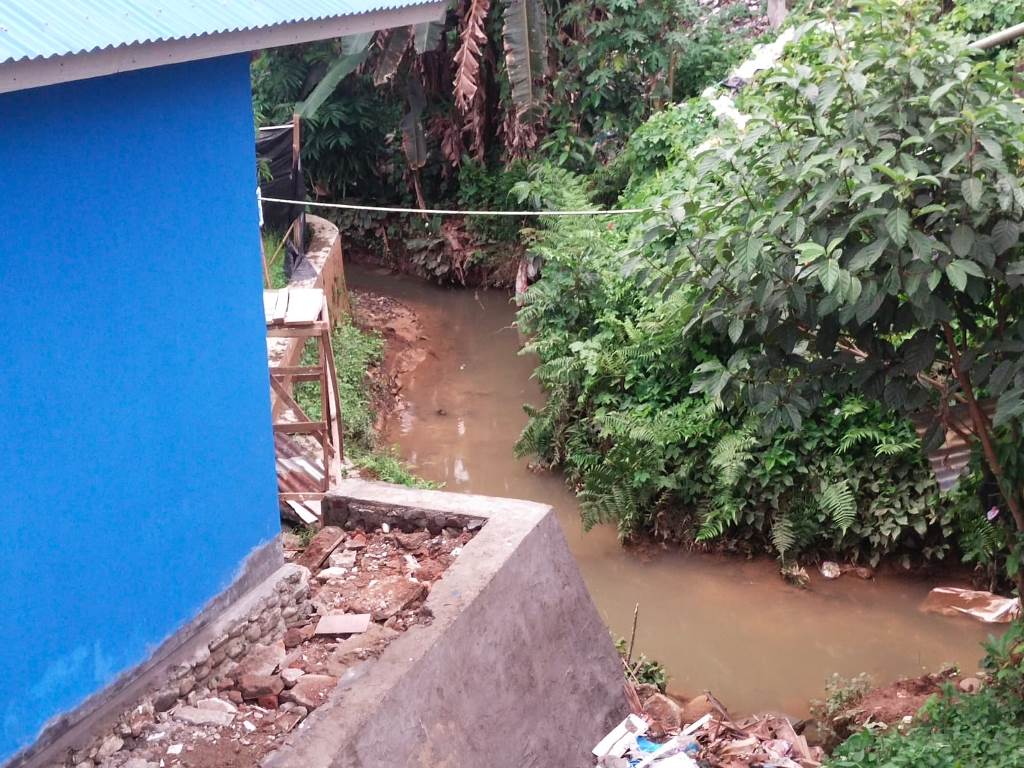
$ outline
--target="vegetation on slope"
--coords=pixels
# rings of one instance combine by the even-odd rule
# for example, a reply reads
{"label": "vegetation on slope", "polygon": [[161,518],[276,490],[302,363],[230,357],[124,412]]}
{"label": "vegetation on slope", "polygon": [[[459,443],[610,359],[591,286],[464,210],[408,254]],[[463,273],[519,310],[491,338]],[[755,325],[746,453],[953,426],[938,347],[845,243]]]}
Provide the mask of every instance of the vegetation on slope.
{"label": "vegetation on slope", "polygon": [[[968,52],[964,36],[934,23],[924,5],[883,1],[813,16],[778,68],[741,93],[741,108],[752,116],[745,131],[714,125],[698,102],[670,108],[638,129],[623,155],[632,166],[619,201],[623,207],[652,206],[655,213],[606,221],[562,220],[526,233],[532,253],[544,261],[544,278],[531,289],[520,318],[541,361],[538,374],[550,394],[546,407],[534,413],[519,447],[565,468],[580,486],[588,521],[616,520],[625,535],[644,530],[685,540],[773,550],[784,558],[810,553],[876,559],[889,554],[917,561],[944,557],[952,548],[990,568],[1017,569],[1015,514],[1021,487],[1017,458],[1022,377],[1019,267],[1021,118],[1005,63]],[[954,494],[939,496],[907,414],[938,412],[968,395],[964,382],[999,404],[986,434],[996,448],[977,462],[978,472]],[[540,164],[518,191],[555,207],[585,206],[595,193],[589,180]]]}

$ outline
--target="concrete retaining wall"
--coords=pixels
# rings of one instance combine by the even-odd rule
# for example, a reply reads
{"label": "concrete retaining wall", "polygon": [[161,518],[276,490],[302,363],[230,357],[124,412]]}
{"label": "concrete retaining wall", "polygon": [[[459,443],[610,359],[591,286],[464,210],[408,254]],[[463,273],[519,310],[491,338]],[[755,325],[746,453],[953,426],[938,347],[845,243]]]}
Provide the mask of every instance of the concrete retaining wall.
{"label": "concrete retaining wall", "polygon": [[379,659],[348,670],[331,697],[290,738],[289,744],[263,762],[263,768],[361,768],[402,766],[520,768],[592,766],[589,750],[626,712],[621,666],[609,635],[588,594],[551,507],[530,502],[411,489],[349,479],[324,501],[325,523],[346,526],[384,522],[400,526],[444,526],[451,520],[483,526],[431,592],[424,606],[435,616],[431,625],[414,627],[391,644]]}
{"label": "concrete retaining wall", "polygon": [[[288,286],[299,288],[320,288],[325,291],[331,323],[337,325],[343,318],[351,316],[351,308],[345,276],[340,233],[335,225],[323,218],[307,214],[306,220],[309,233],[306,252],[291,277]],[[305,340],[290,338],[267,338],[269,364],[279,366],[299,366]],[[276,421],[285,405],[278,397],[272,396],[272,416]]]}

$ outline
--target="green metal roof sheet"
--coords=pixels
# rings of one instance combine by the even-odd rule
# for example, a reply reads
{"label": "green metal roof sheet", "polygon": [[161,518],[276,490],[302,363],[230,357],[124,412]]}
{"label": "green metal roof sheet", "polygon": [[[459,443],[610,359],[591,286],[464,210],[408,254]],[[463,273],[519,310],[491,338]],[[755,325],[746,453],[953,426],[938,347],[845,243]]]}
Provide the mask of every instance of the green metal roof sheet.
{"label": "green metal roof sheet", "polygon": [[0,0],[0,63],[71,55],[135,44],[188,39],[213,34],[268,28],[296,22],[314,21],[428,4],[422,0],[78,0]]}

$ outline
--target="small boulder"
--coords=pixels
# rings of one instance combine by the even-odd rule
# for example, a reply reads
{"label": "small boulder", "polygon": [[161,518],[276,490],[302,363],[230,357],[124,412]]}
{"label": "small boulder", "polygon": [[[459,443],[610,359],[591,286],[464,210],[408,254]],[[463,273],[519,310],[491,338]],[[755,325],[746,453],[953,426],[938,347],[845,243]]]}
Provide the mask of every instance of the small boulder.
{"label": "small boulder", "polygon": [[103,740],[97,752],[97,759],[104,760],[119,751],[124,747],[124,740],[117,735],[111,735]]}
{"label": "small boulder", "polygon": [[263,696],[280,694],[284,688],[284,681],[277,675],[263,675],[247,674],[238,678],[237,687],[245,700],[255,700]]}
{"label": "small boulder", "polygon": [[328,675],[308,674],[300,678],[293,687],[280,694],[281,701],[288,701],[311,710],[321,705],[327,698],[337,683],[337,678]]}
{"label": "small boulder", "polygon": [[705,715],[715,712],[716,708],[709,696],[702,694],[688,701],[682,709],[682,723],[687,726],[698,720]]}
{"label": "small boulder", "polygon": [[286,688],[290,688],[306,673],[301,669],[289,667],[282,670],[280,674]]}
{"label": "small boulder", "polygon": [[367,538],[364,532],[358,531],[345,541],[344,548],[348,550],[355,550],[365,548],[367,545]]}
{"label": "small boulder", "polygon": [[429,532],[425,531],[417,531],[410,533],[404,533],[400,531],[394,532],[394,538],[397,544],[408,551],[414,551],[422,547],[430,540],[431,536]]}
{"label": "small boulder", "polygon": [[652,684],[647,683],[643,683],[634,687],[639,700],[642,704],[656,694],[660,693],[658,687]]}
{"label": "small boulder", "polygon": [[819,570],[822,576],[830,580],[839,578],[842,574],[842,570],[838,563],[831,561],[823,561],[820,566]]}
{"label": "small boulder", "polygon": [[385,621],[427,595],[427,589],[424,584],[401,576],[392,576],[383,578],[360,590],[350,603],[350,610],[355,613],[369,613],[374,621]]}
{"label": "small boulder", "polygon": [[237,707],[232,703],[216,697],[199,699],[195,704],[196,708],[201,709],[223,712],[233,714],[238,712]]}
{"label": "small boulder", "polygon": [[661,693],[655,693],[648,698],[643,706],[645,716],[650,720],[650,733],[653,738],[660,738],[678,731],[681,725],[682,710],[676,702]]}
{"label": "small boulder", "polygon": [[961,692],[968,694],[975,694],[981,691],[983,684],[979,678],[975,677],[966,677],[959,681],[958,687]]}
{"label": "small boulder", "polygon": [[269,676],[282,664],[286,655],[285,643],[279,640],[268,645],[253,645],[233,673],[236,678],[249,675],[260,676]]}
{"label": "small boulder", "polygon": [[315,624],[310,623],[302,626],[289,628],[285,633],[283,640],[283,644],[286,649],[291,649],[300,645],[314,635],[315,631]]}

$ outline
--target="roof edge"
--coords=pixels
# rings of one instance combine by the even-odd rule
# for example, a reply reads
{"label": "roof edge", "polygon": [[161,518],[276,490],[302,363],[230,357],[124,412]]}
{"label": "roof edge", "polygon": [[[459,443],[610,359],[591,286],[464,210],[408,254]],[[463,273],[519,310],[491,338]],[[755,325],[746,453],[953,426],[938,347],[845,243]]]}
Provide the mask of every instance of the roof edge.
{"label": "roof edge", "polygon": [[440,20],[445,12],[448,0],[429,0],[418,5],[372,11],[323,19],[292,22],[267,27],[201,35],[190,38],[134,44],[74,54],[10,61],[0,64],[0,94],[148,68],[337,37]]}

